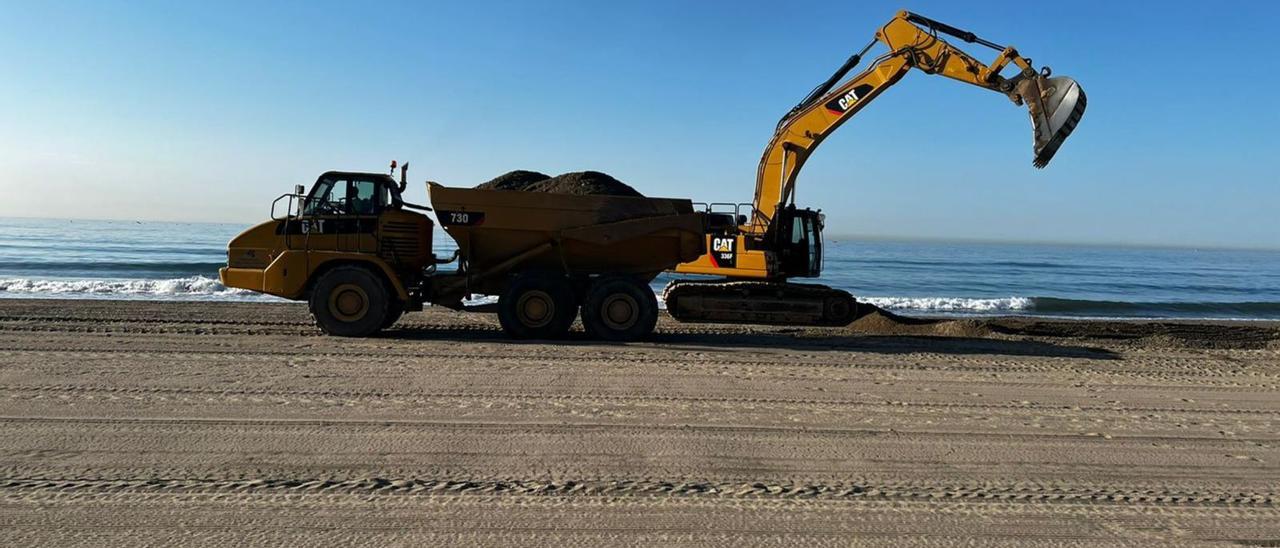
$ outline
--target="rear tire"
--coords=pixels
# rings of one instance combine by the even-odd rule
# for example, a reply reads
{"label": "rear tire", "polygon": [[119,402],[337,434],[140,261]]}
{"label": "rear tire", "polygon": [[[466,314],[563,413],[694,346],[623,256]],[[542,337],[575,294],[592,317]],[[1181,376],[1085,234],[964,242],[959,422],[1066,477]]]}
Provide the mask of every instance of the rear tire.
{"label": "rear tire", "polygon": [[322,274],[313,287],[309,303],[312,314],[318,326],[327,334],[346,337],[363,337],[378,333],[387,317],[390,303],[389,293],[380,277],[364,267],[346,265],[336,267]]}
{"label": "rear tire", "polygon": [[499,299],[498,308],[499,322],[508,335],[517,339],[554,339],[564,337],[577,314],[578,308],[572,286],[565,277],[551,274],[522,274],[513,279]]}
{"label": "rear tire", "polygon": [[650,335],[656,326],[658,311],[656,296],[648,286],[636,279],[624,277],[609,277],[597,281],[588,292],[582,308],[583,325],[588,333],[594,337],[605,340],[624,342],[640,340]]}
{"label": "rear tire", "polygon": [[398,299],[394,299],[389,305],[384,319],[381,326],[382,329],[386,329],[392,327],[405,311],[405,306],[403,302]]}

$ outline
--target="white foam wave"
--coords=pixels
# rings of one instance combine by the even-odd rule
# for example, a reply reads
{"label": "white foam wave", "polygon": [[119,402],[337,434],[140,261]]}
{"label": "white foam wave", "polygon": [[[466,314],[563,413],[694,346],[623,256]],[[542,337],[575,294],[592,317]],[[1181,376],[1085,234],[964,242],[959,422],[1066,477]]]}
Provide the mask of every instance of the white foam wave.
{"label": "white foam wave", "polygon": [[1020,311],[1027,310],[1033,307],[1033,299],[1024,297],[990,298],[986,299],[974,298],[944,297],[866,297],[858,296],[858,301],[872,304],[890,310],[951,312],[980,312],[984,313],[1008,311]]}
{"label": "white foam wave", "polygon": [[142,279],[120,280],[90,279],[34,279],[18,278],[0,279],[0,296],[57,297],[91,297],[108,298],[112,297],[135,298],[210,298],[214,299],[229,298],[251,298],[261,295],[255,292],[223,286],[217,279],[200,276],[170,279]]}
{"label": "white foam wave", "polygon": [[[0,278],[0,297],[55,298],[75,298],[181,300],[279,300],[274,297],[243,289],[225,287],[217,279],[202,276],[170,279],[48,279]],[[1027,310],[1033,308],[1033,300],[1025,297],[992,298],[988,299],[949,297],[871,297],[857,296],[858,301],[872,304],[889,310],[906,311],[972,313],[988,313]],[[468,305],[492,304],[498,299],[492,296],[475,295],[472,300],[466,301]],[[659,308],[665,308],[659,293]]]}

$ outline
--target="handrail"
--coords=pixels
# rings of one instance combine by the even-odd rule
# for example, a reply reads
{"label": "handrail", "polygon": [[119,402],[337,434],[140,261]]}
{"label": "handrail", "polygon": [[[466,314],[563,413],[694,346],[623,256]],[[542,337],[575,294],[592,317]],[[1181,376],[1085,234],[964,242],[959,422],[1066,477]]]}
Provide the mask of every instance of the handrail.
{"label": "handrail", "polygon": [[[272,220],[283,220],[300,214],[301,206],[305,198],[302,194],[286,193],[279,196],[272,202],[271,209],[271,216]],[[284,198],[290,198],[286,210],[285,217],[276,217],[276,207],[278,202]],[[297,202],[299,212],[295,214],[294,209],[295,202],[294,198],[297,198]]]}
{"label": "handrail", "polygon": [[[693,202],[692,204],[696,209],[700,209],[707,213],[717,213],[715,209],[718,206],[725,206],[733,208],[733,213],[736,221],[743,217],[742,211],[745,207],[748,213],[746,217],[749,223],[754,217],[755,210],[753,203],[743,202],[736,203],[728,202]],[[719,213],[727,213],[727,211],[720,211]]]}

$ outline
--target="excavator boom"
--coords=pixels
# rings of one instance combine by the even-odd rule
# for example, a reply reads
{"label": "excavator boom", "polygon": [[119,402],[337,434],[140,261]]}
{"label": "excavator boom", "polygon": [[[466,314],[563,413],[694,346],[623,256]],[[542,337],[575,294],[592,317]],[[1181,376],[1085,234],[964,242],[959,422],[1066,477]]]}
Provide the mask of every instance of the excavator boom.
{"label": "excavator boom", "polygon": [[[753,204],[756,212],[749,232],[764,233],[773,219],[776,210],[794,198],[795,179],[808,157],[824,139],[912,69],[942,76],[1004,94],[1016,104],[1027,106],[1033,126],[1033,165],[1045,167],[1082,117],[1086,104],[1085,94],[1077,82],[1068,77],[1051,77],[1048,67],[1039,71],[1013,47],[1003,47],[973,34],[913,13],[902,11],[876,32],[874,40],[851,58],[782,119],[760,162]],[[1000,51],[992,64],[984,64],[941,38],[940,33]],[[890,51],[876,59],[870,67],[841,84],[844,78],[877,42],[886,45]],[[1001,73],[1011,63],[1019,69],[1019,73],[1007,79]]]}

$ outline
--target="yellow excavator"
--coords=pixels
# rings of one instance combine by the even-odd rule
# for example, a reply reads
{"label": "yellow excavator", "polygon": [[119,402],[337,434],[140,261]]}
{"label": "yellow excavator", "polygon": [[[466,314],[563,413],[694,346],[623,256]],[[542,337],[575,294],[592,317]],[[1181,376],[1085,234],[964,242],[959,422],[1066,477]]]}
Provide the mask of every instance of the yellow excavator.
{"label": "yellow excavator", "polygon": [[[796,179],[803,165],[823,140],[913,69],[995,91],[1028,108],[1034,133],[1034,167],[1045,167],[1082,118],[1087,98],[1076,80],[1052,76],[1049,67],[1038,70],[1014,48],[1001,46],[958,28],[903,10],[875,33],[875,38],[781,118],[758,166],[754,196],[747,213],[742,212],[748,204],[707,204],[706,253],[694,261],[676,266],[675,273],[720,276],[720,281],[676,280],[663,291],[668,312],[678,320],[793,325],[845,325],[857,317],[856,302],[848,292],[819,285],[787,282],[788,278],[818,277],[822,268],[822,233],[824,217],[819,211],[798,208],[795,203]],[[940,33],[1000,52],[990,64],[982,63],[941,38]],[[846,81],[846,77],[876,44],[885,44],[889,51],[875,59],[866,69]],[[1011,63],[1018,71],[1011,78],[1000,75]]]}

